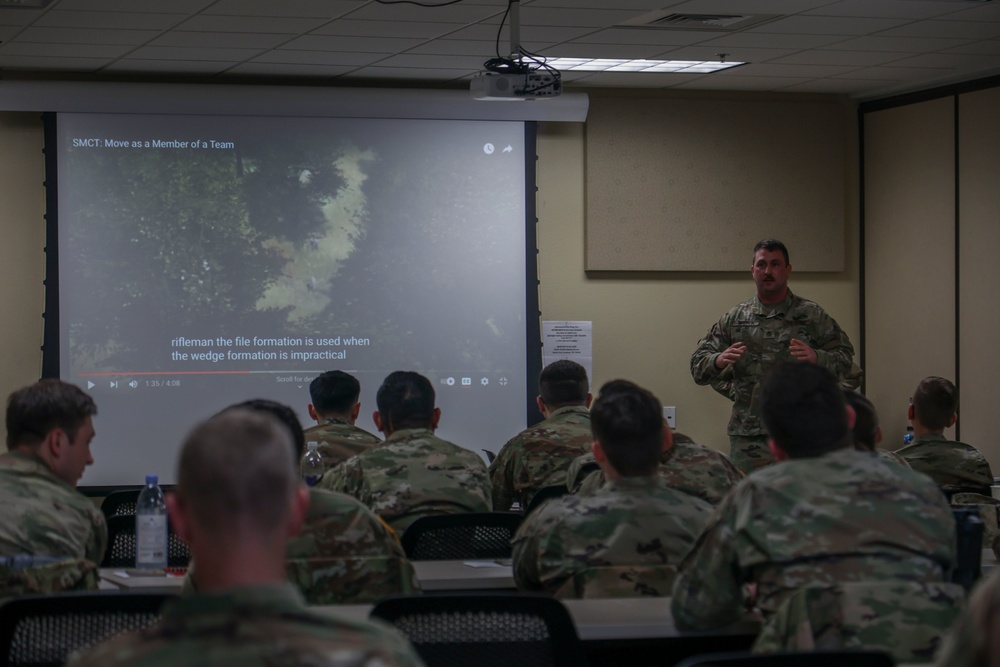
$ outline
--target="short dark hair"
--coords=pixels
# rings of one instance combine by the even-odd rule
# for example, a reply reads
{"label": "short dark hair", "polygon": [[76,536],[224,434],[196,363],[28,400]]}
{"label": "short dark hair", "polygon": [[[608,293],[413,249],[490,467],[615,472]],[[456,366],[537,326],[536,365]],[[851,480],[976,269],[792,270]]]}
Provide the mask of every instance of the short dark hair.
{"label": "short dark hair", "polygon": [[831,372],[816,364],[801,362],[786,362],[777,366],[764,381],[760,396],[761,415],[768,434],[791,458],[815,457],[847,446],[850,441],[844,394]]}
{"label": "short dark hair", "polygon": [[918,385],[912,399],[915,416],[924,427],[933,431],[941,431],[947,427],[952,417],[957,411],[959,400],[958,390],[952,382],[942,377],[930,376],[921,381]]}
{"label": "short dark hair", "polygon": [[568,360],[557,360],[544,368],[541,372],[539,378],[539,394],[546,405],[555,408],[567,405],[585,404],[589,390],[589,382],[585,368],[578,363]]}
{"label": "short dark hair", "polygon": [[790,263],[788,251],[786,247],[781,241],[774,239],[763,239],[754,246],[753,253],[754,258],[759,250],[765,250],[773,252],[779,250],[782,252],[786,265]]}
{"label": "short dark hair", "polygon": [[273,417],[287,428],[292,439],[294,459],[296,463],[301,459],[305,452],[306,445],[304,431],[296,413],[291,407],[282,403],[268,399],[257,398],[230,405],[218,414],[222,414],[230,410],[246,410],[258,413],[265,413]]}
{"label": "short dark hair", "polygon": [[847,404],[854,409],[856,417],[852,432],[853,440],[857,449],[865,451],[876,451],[876,440],[879,423],[878,417],[874,406],[869,399],[854,390],[844,390],[845,399]]}
{"label": "short dark hair", "polygon": [[377,407],[383,424],[393,431],[406,428],[428,428],[432,424],[435,405],[435,392],[431,383],[427,378],[413,371],[395,371],[386,377],[379,389],[376,398]]}
{"label": "short dark hair", "polygon": [[60,429],[72,440],[87,418],[97,414],[97,408],[93,398],[75,385],[56,379],[44,379],[15,391],[8,398],[6,414],[7,449],[22,445],[34,447],[41,443],[52,429]]}
{"label": "short dark hair", "polygon": [[325,371],[319,375],[310,383],[309,390],[312,404],[319,415],[334,414],[341,414],[349,411],[357,404],[361,388],[360,383],[354,376],[339,370]]}
{"label": "short dark hair", "polygon": [[663,421],[660,401],[650,392],[627,380],[614,380],[603,385],[590,410],[592,432],[595,439],[599,441],[612,467],[623,477],[631,477],[651,475],[656,473],[663,447]]}

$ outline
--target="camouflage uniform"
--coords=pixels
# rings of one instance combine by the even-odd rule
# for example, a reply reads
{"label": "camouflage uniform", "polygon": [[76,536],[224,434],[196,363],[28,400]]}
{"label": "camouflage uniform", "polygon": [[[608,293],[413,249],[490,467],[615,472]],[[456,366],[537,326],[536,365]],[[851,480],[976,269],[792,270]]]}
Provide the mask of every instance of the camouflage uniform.
{"label": "camouflage uniform", "polygon": [[672,602],[674,621],[680,629],[703,630],[722,626],[739,619],[743,605],[743,584],[756,583],[757,603],[767,619],[798,587],[869,581],[888,583],[898,580],[941,583],[955,562],[955,523],[950,509],[940,492],[926,476],[849,447],[815,458],[792,459],[758,471],[739,484],[717,509],[712,522],[681,565]]}
{"label": "camouflage uniform", "polygon": [[990,667],[996,664],[996,657],[1000,655],[1000,567],[987,578],[983,580],[973,589],[966,608],[955,625],[935,663],[943,667]]}
{"label": "camouflage uniform", "polygon": [[348,422],[335,418],[328,418],[322,422],[304,431],[305,441],[315,441],[319,443],[318,450],[322,458],[324,470],[328,470],[338,465],[349,458],[381,442],[378,437]]}
{"label": "camouflage uniform", "polygon": [[991,492],[990,488],[993,483],[993,474],[989,464],[981,452],[975,448],[964,443],[949,440],[942,434],[927,433],[916,437],[912,443],[894,452],[909,462],[912,468],[924,473],[933,479],[944,492],[948,494],[963,492],[979,493],[989,496]]}
{"label": "camouflage uniform", "polygon": [[[854,350],[847,336],[834,319],[814,302],[795,296],[789,291],[787,297],[778,304],[764,304],[755,296],[741,303],[724,315],[699,343],[691,358],[691,372],[696,383],[716,387],[729,380],[732,384],[729,393],[734,404],[727,432],[732,442],[731,459],[742,471],[748,472],[772,462],[773,458],[767,448],[765,430],[761,422],[758,395],[762,381],[774,367],[785,361],[794,360],[789,351],[790,339],[796,338],[810,345],[817,352],[817,364],[829,370],[838,378],[844,378],[851,370]],[[719,370],[715,365],[715,358],[735,342],[746,343],[746,352],[735,364]]]}
{"label": "camouflage uniform", "polygon": [[492,491],[493,506],[500,511],[508,510],[515,500],[523,507],[527,507],[533,494],[542,487],[564,484],[567,466],[577,457],[590,451],[593,440],[589,410],[586,406],[564,406],[554,411],[549,418],[523,431],[505,444],[489,468]]}
{"label": "camouflage uniform", "polygon": [[908,468],[912,468],[907,460],[900,456],[895,452],[888,450],[877,448],[876,453],[878,457],[885,461],[889,461]]}
{"label": "camouflage uniform", "polygon": [[[694,543],[711,514],[711,506],[699,499],[666,487],[659,478],[655,477],[620,478],[587,495],[575,494],[550,500],[526,517],[513,539],[513,574],[519,589],[555,593],[576,577],[586,577],[600,567],[643,566],[673,569]],[[630,595],[654,594],[669,596],[671,582],[667,581],[661,591],[635,590]]]}
{"label": "camouflage uniform", "polygon": [[423,516],[465,512],[489,512],[492,508],[486,465],[478,455],[437,437],[427,428],[397,430],[385,441],[352,458],[325,474],[319,483],[320,487],[353,495],[387,521],[392,528],[400,534],[415,520]]}
{"label": "camouflage uniform", "polygon": [[[70,561],[87,561],[97,565],[102,561],[108,540],[106,522],[101,510],[89,499],[54,474],[46,463],[34,455],[14,450],[0,456],[0,556],[37,557],[52,571],[52,558]],[[82,572],[87,569],[83,563],[68,564],[74,570],[83,566]]]}
{"label": "camouflage uniform", "polygon": [[116,637],[81,655],[72,655],[67,664],[77,667],[120,667],[141,665],[145,667],[220,667],[234,665],[245,667],[277,667],[303,665],[347,667],[418,666],[422,664],[406,640],[391,627],[368,621],[355,621],[324,616],[308,610],[298,592],[288,583],[241,588],[216,594],[200,594],[178,599],[167,604],[160,622],[145,630]]}
{"label": "camouflage uniform", "polygon": [[[728,493],[744,476],[725,455],[711,448],[698,444],[682,433],[673,433],[673,445],[661,455],[658,473],[665,486],[699,498],[714,506],[719,504]],[[574,459],[567,473],[567,488],[578,493],[590,493],[604,484],[605,478],[591,453]]]}

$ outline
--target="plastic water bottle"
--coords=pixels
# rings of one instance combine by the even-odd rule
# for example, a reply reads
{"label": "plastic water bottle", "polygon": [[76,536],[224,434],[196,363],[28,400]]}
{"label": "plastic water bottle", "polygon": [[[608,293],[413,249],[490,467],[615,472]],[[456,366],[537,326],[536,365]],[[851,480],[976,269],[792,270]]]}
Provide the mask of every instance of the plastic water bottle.
{"label": "plastic water bottle", "polygon": [[161,570],[167,567],[168,537],[168,523],[166,507],[163,493],[158,484],[158,477],[154,475],[146,475],[146,487],[140,493],[137,501],[135,518],[136,522],[136,567],[140,569]]}
{"label": "plastic water bottle", "polygon": [[322,457],[318,449],[318,443],[314,441],[307,442],[307,450],[302,459],[300,465],[300,473],[302,478],[308,486],[313,486],[317,483],[324,472],[324,467]]}
{"label": "plastic water bottle", "polygon": [[903,438],[903,446],[908,445],[912,443],[914,438],[914,429],[912,425],[907,426],[906,432]]}

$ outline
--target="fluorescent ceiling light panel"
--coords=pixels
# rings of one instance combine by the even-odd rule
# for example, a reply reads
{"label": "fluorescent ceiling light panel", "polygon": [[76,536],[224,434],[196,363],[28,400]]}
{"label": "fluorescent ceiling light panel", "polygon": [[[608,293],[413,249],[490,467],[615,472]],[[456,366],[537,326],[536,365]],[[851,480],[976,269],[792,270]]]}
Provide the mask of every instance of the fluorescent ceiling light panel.
{"label": "fluorescent ceiling light panel", "polygon": [[561,71],[608,71],[709,73],[743,65],[745,62],[735,61],[729,62],[709,61],[673,60],[644,60],[565,58],[552,58],[545,61],[545,65]]}

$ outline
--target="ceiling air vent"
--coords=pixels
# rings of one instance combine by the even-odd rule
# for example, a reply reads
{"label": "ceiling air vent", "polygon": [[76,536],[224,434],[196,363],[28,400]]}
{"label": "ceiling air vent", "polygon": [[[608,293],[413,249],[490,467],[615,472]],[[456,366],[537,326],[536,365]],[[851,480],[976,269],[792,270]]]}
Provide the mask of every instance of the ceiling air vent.
{"label": "ceiling air vent", "polygon": [[776,19],[781,17],[775,14],[737,15],[729,14],[688,14],[672,12],[668,10],[657,10],[640,16],[617,25],[624,27],[632,27],[679,30],[736,31]]}

